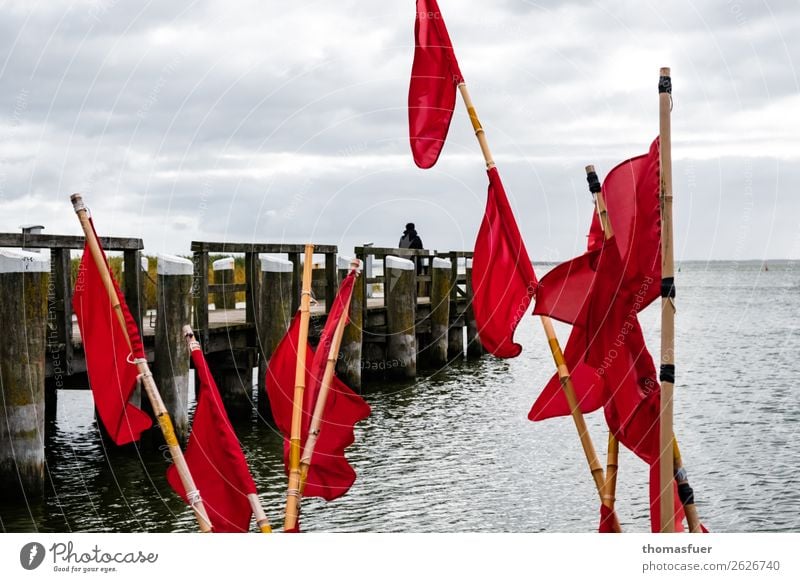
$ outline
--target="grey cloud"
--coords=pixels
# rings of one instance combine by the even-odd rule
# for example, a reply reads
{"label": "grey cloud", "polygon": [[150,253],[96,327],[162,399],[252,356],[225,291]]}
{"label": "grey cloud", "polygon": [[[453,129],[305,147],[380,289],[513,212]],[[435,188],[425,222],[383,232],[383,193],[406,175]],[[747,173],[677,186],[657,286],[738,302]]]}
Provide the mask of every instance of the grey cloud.
{"label": "grey cloud", "polygon": [[[338,243],[345,249],[364,242],[394,245],[404,222],[414,220],[429,248],[471,248],[482,216],[487,182],[475,140],[460,102],[440,164],[428,173],[415,168],[408,152],[406,99],[412,50],[413,4],[399,0],[376,4],[353,0],[338,4],[251,3],[241,8],[219,2],[48,4],[28,16],[27,4],[15,4],[0,23],[0,132],[0,231],[13,231],[22,222],[45,222],[49,232],[77,232],[65,198],[73,190],[85,191],[104,232],[144,237],[149,250],[186,253],[191,239],[304,240]],[[790,126],[798,105],[799,19],[796,2],[565,2],[506,0],[500,3],[440,1],[455,45],[532,256],[553,261],[580,252],[592,209],[581,170],[586,162],[607,169],[620,160],[644,151],[657,132],[655,84],[659,65],[671,64],[675,77],[676,212],[679,254],[683,258],[799,257],[797,207],[792,191],[800,148]]]}

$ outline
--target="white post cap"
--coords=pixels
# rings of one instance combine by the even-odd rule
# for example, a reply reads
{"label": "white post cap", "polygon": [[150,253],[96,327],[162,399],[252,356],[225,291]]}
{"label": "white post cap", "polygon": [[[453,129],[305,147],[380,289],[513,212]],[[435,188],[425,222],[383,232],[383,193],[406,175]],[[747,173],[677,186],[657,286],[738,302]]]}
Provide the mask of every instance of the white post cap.
{"label": "white post cap", "polygon": [[157,258],[157,274],[169,276],[186,275],[193,275],[193,264],[191,260],[174,255],[158,253]]}
{"label": "white post cap", "polygon": [[284,273],[293,271],[293,265],[290,260],[270,255],[260,256],[261,266],[261,272],[267,272]]}
{"label": "white post cap", "polygon": [[17,250],[7,249],[0,249],[0,273],[49,272],[49,257],[43,254]]}
{"label": "white post cap", "polygon": [[234,257],[227,257],[225,258],[219,259],[213,262],[213,271],[232,270],[234,269]]}
{"label": "white post cap", "polygon": [[385,268],[389,268],[401,270],[415,270],[415,263],[411,260],[390,255],[385,257]]}
{"label": "white post cap", "polygon": [[448,270],[452,269],[452,263],[450,259],[443,258],[439,257],[434,257],[432,260],[432,268],[444,269],[448,269]]}

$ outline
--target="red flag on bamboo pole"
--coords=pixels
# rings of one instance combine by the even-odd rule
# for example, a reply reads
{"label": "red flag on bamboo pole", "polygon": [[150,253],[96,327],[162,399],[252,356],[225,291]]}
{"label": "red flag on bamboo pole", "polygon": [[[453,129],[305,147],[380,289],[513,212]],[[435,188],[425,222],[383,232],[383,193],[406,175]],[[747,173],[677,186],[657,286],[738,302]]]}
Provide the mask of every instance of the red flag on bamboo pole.
{"label": "red flag on bamboo pole", "polygon": [[[334,376],[325,407],[321,429],[313,453],[303,495],[308,497],[315,496],[330,501],[344,495],[356,480],[356,474],[345,457],[345,449],[354,442],[354,425],[370,415],[370,407],[364,400]],[[266,377],[266,388],[276,425],[284,436],[284,461],[288,471],[288,460],[295,377],[296,357],[299,339],[299,313],[293,319],[287,332],[270,359]],[[343,282],[330,311],[317,349],[307,348],[311,364],[306,369],[306,384],[303,407],[302,436],[301,442],[307,442],[310,423],[324,372],[333,335],[340,319],[347,316],[344,308],[348,304],[355,280],[355,273],[351,273]]]}
{"label": "red flag on bamboo pole", "polygon": [[516,357],[521,351],[521,346],[513,342],[513,334],[519,322],[526,313],[537,288],[537,279],[496,167],[488,169],[489,183],[486,210],[475,245],[472,269],[473,309],[480,340],[486,350],[496,356],[506,358]]}
{"label": "red flag on bamboo pole", "polygon": [[[249,531],[252,510],[248,495],[258,493],[239,442],[231,425],[216,385],[201,349],[191,351],[191,357],[199,378],[199,394],[190,436],[184,457],[201,494],[215,533],[240,533]],[[175,465],[171,465],[167,472],[167,479],[173,489],[185,502],[190,503]]]}
{"label": "red flag on bamboo pole", "polygon": [[438,159],[447,136],[455,105],[457,87],[463,80],[446,27],[436,0],[417,0],[417,12],[415,28],[415,51],[408,97],[409,127],[410,143],[415,163],[421,168],[426,169],[432,167]]}
{"label": "red flag on bamboo pole", "polygon": [[[600,379],[596,373],[611,347],[603,345],[597,335],[614,308],[624,310],[623,304],[629,305],[628,314],[636,314],[659,296],[660,266],[659,162],[658,139],[655,139],[647,153],[618,164],[606,177],[602,189],[614,237],[604,242],[599,220],[595,214],[589,233],[589,248],[586,253],[553,269],[540,282],[533,314],[546,315],[575,326],[565,349],[565,356],[572,371],[579,402],[585,414],[601,406]],[[548,383],[528,415],[531,421],[570,414],[558,378],[554,376]],[[582,369],[591,349],[600,354],[591,370]],[[634,324],[638,327],[638,321],[618,322],[625,327],[626,334]]]}
{"label": "red flag on bamboo pole", "polygon": [[139,331],[128,309],[123,296],[109,268],[108,272],[112,281],[130,342],[126,338],[103,281],[102,276],[86,244],[80,264],[73,297],[73,309],[77,317],[86,360],[88,377],[98,415],[114,444],[123,445],[139,440],[141,433],[151,427],[152,421],[148,415],[129,401],[136,386],[138,371],[133,360],[145,357]]}

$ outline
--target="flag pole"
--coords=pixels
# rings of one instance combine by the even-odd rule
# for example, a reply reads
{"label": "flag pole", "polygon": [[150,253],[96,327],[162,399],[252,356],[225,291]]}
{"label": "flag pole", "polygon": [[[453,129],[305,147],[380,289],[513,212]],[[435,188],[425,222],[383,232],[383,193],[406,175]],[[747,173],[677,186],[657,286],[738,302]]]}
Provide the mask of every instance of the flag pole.
{"label": "flag pole", "polygon": [[[619,443],[613,432],[609,430],[607,452],[606,477],[602,493],[602,498],[607,507],[614,509],[618,466]],[[585,169],[590,191],[594,198],[597,213],[606,241],[614,235],[612,226],[609,219],[600,181],[593,165],[588,165]]]}
{"label": "flag pole", "polygon": [[[300,462],[300,484],[299,488],[300,496],[303,495],[314,450],[321,430],[322,418],[332,382],[344,332],[348,319],[348,315],[352,298],[352,293],[347,302],[343,315],[337,325],[328,353],[326,366],[321,383],[320,390],[315,405],[307,439],[305,444]],[[356,270],[356,277],[360,272],[360,262],[357,258],[350,263],[351,270]]]}
{"label": "flag pole", "polygon": [[[211,531],[211,523],[205,509],[200,493],[197,489],[177,440],[171,419],[158,390],[146,359],[135,359],[139,374],[163,435],[189,501],[199,525],[200,531],[206,533]],[[132,347],[121,305],[110,274],[107,263],[89,219],[88,212],[80,194],[76,193],[71,196],[71,202],[80,222],[89,250],[98,270],[124,337],[129,347]]]}
{"label": "flag pole", "polygon": [[673,202],[671,140],[671,119],[672,97],[670,68],[661,68],[658,87],[659,93],[659,119],[661,182],[661,234],[662,274],[661,291],[662,301],[661,324],[661,360],[660,375],[661,389],[659,423],[659,431],[660,532],[665,533],[674,532],[674,499],[672,482],[674,478],[673,441],[673,404],[675,369],[674,336],[675,304],[673,231],[672,214]]}
{"label": "flag pole", "polygon": [[[611,510],[613,521],[612,528],[614,532],[620,532],[621,528],[613,508],[613,503],[604,498],[605,476],[582,413],[579,406],[574,388],[567,365],[550,317],[541,316],[541,320],[550,349],[556,366],[559,379],[570,409],[589,468],[599,496],[602,503]],[[483,155],[488,170],[496,165],[492,157],[484,131],[465,83],[461,82],[458,86]]]}
{"label": "flag pole", "polygon": [[[269,523],[257,494],[248,494],[248,500],[256,520],[256,525],[258,526],[261,533],[271,533],[272,531]],[[185,325],[182,329],[184,337],[187,343],[190,353],[196,351],[201,351],[201,346],[194,334],[190,325]]]}
{"label": "flag pole", "polygon": [[315,245],[307,244],[305,249],[300,312],[300,326],[297,350],[297,359],[295,375],[295,386],[293,400],[293,409],[290,436],[289,471],[286,508],[284,523],[284,531],[292,530],[296,528],[298,518],[300,495],[300,466],[303,405],[305,386],[306,358],[310,312],[313,251]]}

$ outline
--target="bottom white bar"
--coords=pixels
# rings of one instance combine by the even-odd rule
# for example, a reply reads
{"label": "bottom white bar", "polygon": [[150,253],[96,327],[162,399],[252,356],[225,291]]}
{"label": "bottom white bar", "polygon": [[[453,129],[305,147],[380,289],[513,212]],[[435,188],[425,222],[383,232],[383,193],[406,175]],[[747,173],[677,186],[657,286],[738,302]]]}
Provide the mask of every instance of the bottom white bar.
{"label": "bottom white bar", "polygon": [[4,580],[82,579],[87,576],[106,580],[181,579],[203,579],[224,576],[226,581],[254,579],[285,580],[287,575],[299,573],[299,580],[347,581],[396,579],[413,575],[416,580],[542,580],[583,579],[616,581],[654,579],[719,580],[800,580],[798,550],[799,534],[709,534],[705,535],[587,534],[243,534],[237,535],[159,534],[0,534],[0,568]]}

